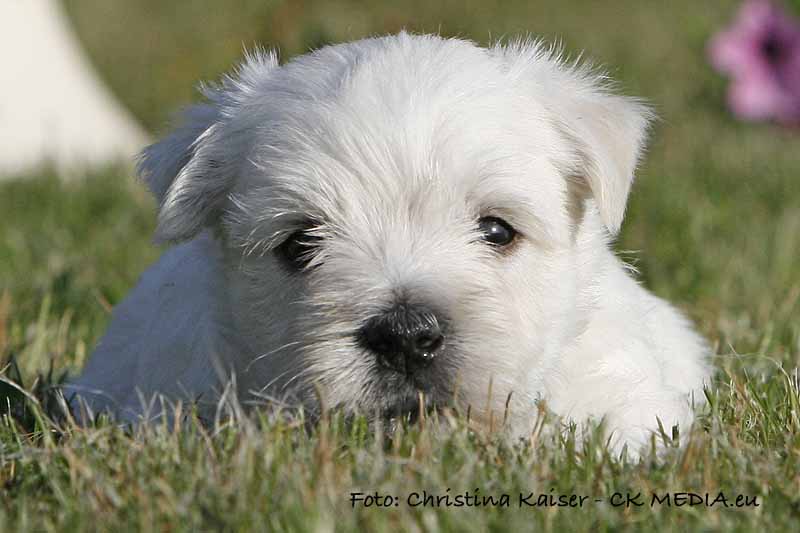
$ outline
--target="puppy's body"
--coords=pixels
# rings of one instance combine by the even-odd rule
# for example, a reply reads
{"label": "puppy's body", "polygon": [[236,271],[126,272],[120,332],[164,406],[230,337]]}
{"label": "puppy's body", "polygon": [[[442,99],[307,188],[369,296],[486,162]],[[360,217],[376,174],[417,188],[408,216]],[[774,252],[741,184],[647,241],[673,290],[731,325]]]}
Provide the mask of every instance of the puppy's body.
{"label": "puppy's body", "polygon": [[647,122],[647,110],[635,101],[610,94],[589,71],[565,65],[533,43],[484,50],[464,41],[403,34],[325,48],[279,68],[271,56],[250,57],[237,75],[209,93],[210,103],[189,109],[181,128],[145,152],[141,171],[161,203],[158,236],[167,241],[188,241],[168,250],[121,305],[83,375],[73,385],[94,409],[107,408],[128,419],[142,414],[142,400],[155,394],[212,401],[232,374],[244,404],[259,396],[281,397],[315,409],[318,391],[329,406],[391,416],[413,410],[421,391],[431,405],[454,403],[481,419],[503,412],[510,394],[511,427],[518,433],[529,431],[541,398],[558,413],[581,421],[590,416],[605,416],[618,444],[641,445],[660,418],[665,427],[691,422],[690,397],[708,375],[703,342],[675,310],[640,287],[609,249],[610,236],[618,230]]}

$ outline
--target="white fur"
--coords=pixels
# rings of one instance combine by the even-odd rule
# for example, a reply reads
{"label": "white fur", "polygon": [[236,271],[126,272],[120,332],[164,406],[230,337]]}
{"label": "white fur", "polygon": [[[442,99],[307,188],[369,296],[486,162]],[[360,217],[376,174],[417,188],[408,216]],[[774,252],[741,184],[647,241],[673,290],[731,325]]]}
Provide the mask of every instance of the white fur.
{"label": "white fur", "polygon": [[[531,429],[540,399],[558,414],[580,420],[605,416],[617,444],[643,445],[660,418],[665,428],[691,423],[690,398],[701,402],[703,381],[709,376],[705,344],[677,311],[639,286],[608,246],[622,221],[635,166],[643,148],[650,111],[638,101],[613,94],[602,77],[585,67],[567,64],[539,43],[527,41],[485,49],[466,41],[405,33],[327,47],[279,66],[273,55],[256,52],[218,86],[205,89],[209,102],[189,108],[176,131],[143,153],[140,172],[160,202],[157,238],[180,244],[168,250],[115,312],[114,319],[81,377],[71,385],[95,409],[108,409],[129,420],[142,413],[142,399],[159,392],[173,398],[214,400],[225,381],[235,374],[242,403],[263,395],[287,397],[316,410],[318,391],[327,405],[370,413],[385,401],[390,383],[376,372],[374,358],[357,346],[352,333],[400,294],[436,303],[453,321],[446,356],[456,405],[470,407],[478,421],[503,412],[510,393],[510,425],[520,435]],[[317,222],[315,233],[323,239],[308,273],[292,274],[275,258],[274,248],[308,217]],[[504,218],[520,232],[519,242],[505,255],[476,239],[476,219],[487,214]]]}

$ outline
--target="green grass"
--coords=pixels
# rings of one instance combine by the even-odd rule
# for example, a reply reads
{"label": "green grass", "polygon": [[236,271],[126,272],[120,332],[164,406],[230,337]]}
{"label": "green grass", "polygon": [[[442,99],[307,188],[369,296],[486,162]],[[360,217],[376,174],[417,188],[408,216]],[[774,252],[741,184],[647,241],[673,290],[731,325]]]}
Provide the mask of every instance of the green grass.
{"label": "green grass", "polygon": [[[725,81],[708,69],[703,50],[709,34],[726,22],[735,3],[669,2],[454,2],[375,5],[367,2],[226,2],[155,2],[67,0],[67,5],[96,63],[117,94],[153,129],[159,129],[174,106],[191,98],[195,80],[215,77],[239,55],[242,42],[280,46],[285,57],[321,43],[406,27],[467,36],[486,42],[487,37],[529,31],[562,38],[571,51],[584,49],[609,66],[627,91],[651,99],[662,118],[634,190],[618,250],[639,268],[646,286],[685,309],[715,346],[717,375],[694,431],[681,435],[685,447],[633,463],[608,456],[598,432],[579,442],[567,433],[543,431],[526,443],[510,444],[495,434],[469,431],[463,421],[431,421],[388,438],[361,422],[345,426],[335,417],[307,433],[300,421],[265,415],[204,428],[189,417],[182,432],[147,426],[132,433],[100,421],[97,427],[79,428],[62,419],[51,386],[64,372],[78,369],[108,322],[109,312],[160,252],[149,243],[154,221],[154,203],[123,167],[92,171],[81,179],[63,184],[46,171],[0,184],[0,363],[14,361],[4,374],[22,384],[29,397],[7,383],[0,385],[0,531],[90,529],[224,530],[566,530],[668,529],[788,530],[800,523],[800,209],[800,132],[734,122],[724,108]],[[689,492],[757,496],[758,508],[619,507],[591,502],[582,508],[516,508],[518,495],[551,491],[607,500],[614,492],[635,493]],[[510,494],[511,508],[411,508],[404,503],[406,495],[424,490],[443,495],[449,486],[451,493]],[[350,508],[350,492],[391,494],[404,500],[397,508]]]}

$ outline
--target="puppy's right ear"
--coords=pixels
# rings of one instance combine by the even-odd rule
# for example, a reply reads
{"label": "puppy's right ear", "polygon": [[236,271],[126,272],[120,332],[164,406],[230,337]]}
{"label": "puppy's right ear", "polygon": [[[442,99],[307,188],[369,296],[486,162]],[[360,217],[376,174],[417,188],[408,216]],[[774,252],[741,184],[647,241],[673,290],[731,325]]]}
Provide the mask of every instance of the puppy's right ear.
{"label": "puppy's right ear", "polygon": [[178,242],[192,238],[213,220],[217,208],[230,186],[227,179],[221,175],[221,162],[213,153],[219,127],[220,111],[214,103],[193,105],[183,112],[180,125],[164,139],[146,148],[140,156],[137,168],[139,174],[155,196],[160,205],[155,238],[159,242]]}
{"label": "puppy's right ear", "polygon": [[160,204],[155,239],[159,242],[179,242],[192,238],[218,218],[226,198],[234,183],[242,151],[246,149],[246,144],[236,141],[229,131],[237,119],[240,110],[253,97],[265,91],[264,84],[278,64],[275,54],[258,49],[245,55],[245,60],[232,75],[224,77],[220,85],[202,89],[208,102],[191,106],[184,111],[175,130],[162,140],[146,148],[140,155],[137,170]]}

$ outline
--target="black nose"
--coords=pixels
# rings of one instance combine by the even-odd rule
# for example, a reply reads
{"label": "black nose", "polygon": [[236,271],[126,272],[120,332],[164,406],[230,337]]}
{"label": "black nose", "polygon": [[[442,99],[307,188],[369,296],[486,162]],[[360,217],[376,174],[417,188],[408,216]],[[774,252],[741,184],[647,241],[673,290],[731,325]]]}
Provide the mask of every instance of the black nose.
{"label": "black nose", "polygon": [[372,318],[365,324],[360,333],[362,343],[370,350],[377,355],[380,362],[398,371],[409,373],[428,365],[441,350],[444,344],[444,338],[437,315],[425,307],[401,304],[380,315]]}

